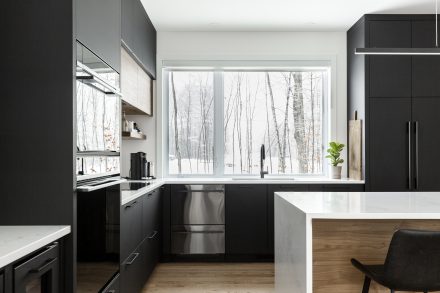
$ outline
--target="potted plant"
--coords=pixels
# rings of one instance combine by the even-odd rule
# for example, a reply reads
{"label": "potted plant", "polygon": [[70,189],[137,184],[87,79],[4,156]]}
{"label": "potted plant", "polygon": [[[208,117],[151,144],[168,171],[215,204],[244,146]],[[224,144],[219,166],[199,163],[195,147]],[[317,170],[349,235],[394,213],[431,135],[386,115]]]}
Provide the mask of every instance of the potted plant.
{"label": "potted plant", "polygon": [[330,176],[332,179],[341,179],[341,175],[342,167],[338,165],[341,164],[345,161],[341,158],[340,158],[342,150],[344,149],[345,145],[341,143],[335,142],[331,142],[329,143],[329,147],[327,150],[328,155],[325,157],[330,159],[331,161]]}

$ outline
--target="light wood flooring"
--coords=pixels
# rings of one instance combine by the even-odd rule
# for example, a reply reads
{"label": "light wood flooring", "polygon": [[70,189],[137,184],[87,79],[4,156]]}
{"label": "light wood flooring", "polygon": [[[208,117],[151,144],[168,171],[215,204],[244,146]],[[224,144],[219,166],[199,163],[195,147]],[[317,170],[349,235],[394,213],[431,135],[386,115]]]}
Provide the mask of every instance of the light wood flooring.
{"label": "light wood flooring", "polygon": [[274,293],[274,267],[273,263],[159,263],[142,292],[143,293],[244,293]]}

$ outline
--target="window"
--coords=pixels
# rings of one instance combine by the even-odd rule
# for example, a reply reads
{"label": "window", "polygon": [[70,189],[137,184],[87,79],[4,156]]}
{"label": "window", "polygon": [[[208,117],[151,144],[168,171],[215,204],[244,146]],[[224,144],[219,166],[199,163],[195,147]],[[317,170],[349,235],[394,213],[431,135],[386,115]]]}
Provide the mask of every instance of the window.
{"label": "window", "polygon": [[266,164],[270,174],[305,175],[320,175],[324,173],[323,164],[323,147],[326,142],[326,106],[329,83],[328,75],[329,69],[325,67],[305,67],[286,70],[272,70],[258,68],[209,70],[194,70],[170,69],[165,72],[167,79],[165,92],[168,97],[169,121],[168,142],[168,175],[177,175],[203,174],[210,175],[245,175],[260,174],[260,146],[265,144]]}

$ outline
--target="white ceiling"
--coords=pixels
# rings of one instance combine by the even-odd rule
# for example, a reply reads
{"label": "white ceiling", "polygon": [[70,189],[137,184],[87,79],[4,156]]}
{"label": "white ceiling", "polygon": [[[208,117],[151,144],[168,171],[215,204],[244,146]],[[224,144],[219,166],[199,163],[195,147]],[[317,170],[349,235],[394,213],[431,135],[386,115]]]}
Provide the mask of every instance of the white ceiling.
{"label": "white ceiling", "polygon": [[435,0],[310,0],[142,0],[144,6],[154,25],[158,31],[345,31],[360,18],[363,14],[372,13],[434,13],[435,5]]}

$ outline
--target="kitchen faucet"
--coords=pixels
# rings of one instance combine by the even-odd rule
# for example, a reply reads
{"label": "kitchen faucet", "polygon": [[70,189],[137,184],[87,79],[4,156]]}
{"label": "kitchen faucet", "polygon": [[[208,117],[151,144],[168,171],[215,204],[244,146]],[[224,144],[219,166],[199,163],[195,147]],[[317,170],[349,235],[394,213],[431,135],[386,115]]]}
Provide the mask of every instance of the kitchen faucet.
{"label": "kitchen faucet", "polygon": [[265,148],[264,144],[261,145],[260,154],[260,174],[261,178],[264,178],[264,175],[267,174],[268,174],[268,170],[264,171],[265,154]]}

